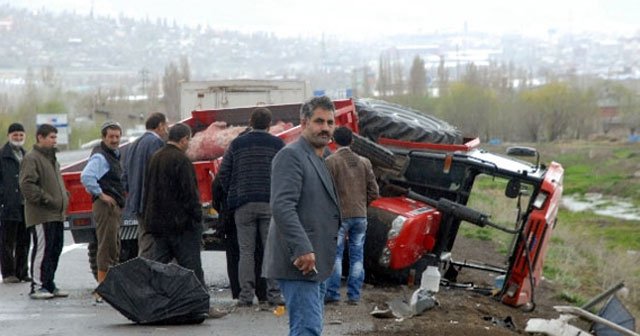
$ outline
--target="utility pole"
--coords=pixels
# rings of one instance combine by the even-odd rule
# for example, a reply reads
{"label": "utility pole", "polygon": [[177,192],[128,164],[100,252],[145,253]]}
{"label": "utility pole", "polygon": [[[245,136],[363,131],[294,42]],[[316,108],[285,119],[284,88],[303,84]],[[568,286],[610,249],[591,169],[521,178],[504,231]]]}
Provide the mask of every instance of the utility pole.
{"label": "utility pole", "polygon": [[142,84],[142,91],[144,95],[147,95],[147,89],[146,91],[147,84],[149,80],[149,70],[145,68],[142,68],[139,72],[140,77]]}

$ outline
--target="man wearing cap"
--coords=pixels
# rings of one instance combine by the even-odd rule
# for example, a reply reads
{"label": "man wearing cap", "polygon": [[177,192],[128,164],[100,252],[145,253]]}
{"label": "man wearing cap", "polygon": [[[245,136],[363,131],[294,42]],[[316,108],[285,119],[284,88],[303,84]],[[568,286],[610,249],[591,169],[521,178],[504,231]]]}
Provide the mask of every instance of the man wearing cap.
{"label": "man wearing cap", "polygon": [[20,191],[19,182],[19,170],[20,164],[26,152],[23,148],[25,136],[25,131],[22,125],[18,123],[12,123],[8,129],[8,140],[0,153],[0,237],[2,238],[0,254],[0,266],[4,283],[17,283],[21,281],[32,281],[28,274],[28,267],[29,235],[25,225],[24,216],[24,200]]}
{"label": "man wearing cap", "polygon": [[36,143],[31,151],[25,155],[20,166],[19,185],[25,200],[25,223],[28,228],[32,228],[31,278],[32,278],[30,298],[35,299],[50,299],[56,297],[65,297],[70,294],[59,289],[56,285],[54,279],[64,242],[64,227],[63,223],[68,203],[68,194],[65,188],[60,171],[60,166],[56,158],[57,129],[49,124],[43,124],[38,127],[36,134]]}
{"label": "man wearing cap", "polygon": [[[97,264],[97,278],[99,284],[103,281],[110,266],[116,265],[119,259],[120,243],[118,231],[121,222],[122,210],[125,204],[125,194],[122,179],[122,169],[120,158],[119,146],[122,129],[118,122],[108,121],[101,126],[102,142],[94,148],[87,164],[81,174],[81,181],[93,199],[93,214],[96,224],[96,235],[98,248],[96,260]],[[97,302],[102,300],[96,297]]]}

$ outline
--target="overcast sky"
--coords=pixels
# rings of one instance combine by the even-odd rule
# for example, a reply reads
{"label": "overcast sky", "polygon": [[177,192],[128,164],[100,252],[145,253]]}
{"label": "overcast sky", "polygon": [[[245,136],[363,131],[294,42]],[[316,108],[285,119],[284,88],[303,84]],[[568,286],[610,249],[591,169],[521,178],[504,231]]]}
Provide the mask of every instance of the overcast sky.
{"label": "overcast sky", "polygon": [[323,33],[351,38],[375,38],[377,34],[400,33],[428,33],[438,31],[462,30],[466,21],[470,31],[478,31],[496,33],[515,33],[543,36],[552,28],[560,32],[575,32],[591,31],[629,34],[640,31],[640,3],[636,0],[445,0],[438,1],[426,0],[317,0],[313,1],[297,0],[232,0],[226,1],[178,0],[0,0],[0,3],[20,7],[74,11],[79,14],[88,14],[93,4],[95,14],[116,16],[121,13],[133,17],[154,19],[160,17],[173,19],[184,25],[208,24],[214,28],[248,31],[262,30],[289,36],[307,35],[318,36]]}

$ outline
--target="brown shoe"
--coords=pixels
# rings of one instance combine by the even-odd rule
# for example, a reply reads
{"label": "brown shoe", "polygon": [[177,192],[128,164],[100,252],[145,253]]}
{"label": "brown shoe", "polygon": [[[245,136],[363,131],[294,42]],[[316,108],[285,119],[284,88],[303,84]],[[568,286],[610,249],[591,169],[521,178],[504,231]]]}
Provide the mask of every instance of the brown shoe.
{"label": "brown shoe", "polygon": [[4,284],[5,283],[18,283],[21,281],[15,276],[9,276],[3,279]]}
{"label": "brown shoe", "polygon": [[218,308],[212,307],[210,307],[208,314],[210,319],[216,319],[221,318],[227,315],[228,313],[228,311],[222,310]]}

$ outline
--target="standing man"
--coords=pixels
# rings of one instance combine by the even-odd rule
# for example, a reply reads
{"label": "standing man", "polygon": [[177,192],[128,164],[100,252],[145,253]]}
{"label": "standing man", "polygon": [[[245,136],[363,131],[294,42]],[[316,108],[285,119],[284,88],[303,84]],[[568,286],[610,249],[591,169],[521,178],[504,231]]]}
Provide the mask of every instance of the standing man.
{"label": "standing man", "polygon": [[[261,107],[254,110],[250,117],[250,123],[251,131],[234,139],[230,144],[224,156],[219,174],[222,185],[227,194],[227,206],[229,212],[235,212],[235,220],[239,250],[239,259],[238,274],[240,289],[238,306],[252,306],[256,287],[256,275],[254,271],[256,267],[255,255],[258,236],[263,247],[266,242],[271,217],[270,200],[271,166],[272,161],[277,152],[284,147],[284,142],[279,138],[268,133],[272,118],[271,110]],[[270,305],[278,305],[283,303],[277,283],[274,279],[267,279],[267,299]]]}
{"label": "standing man", "polygon": [[[108,268],[115,265],[119,262],[120,244],[119,231],[125,199],[125,193],[122,181],[122,167],[120,161],[119,147],[122,129],[118,122],[106,121],[101,127],[102,142],[93,148],[91,156],[81,174],[81,181],[87,191],[92,197],[93,202],[92,207],[93,214],[96,225],[97,251],[96,261],[97,265],[97,279],[99,284],[105,279]],[[97,302],[102,300],[96,296]]]}
{"label": "standing man", "polygon": [[167,144],[151,157],[147,174],[145,180],[144,196],[145,203],[143,220],[154,240],[154,245],[153,259],[166,264],[174,258],[180,266],[193,270],[204,287],[205,285],[200,254],[201,246],[202,222],[202,211],[195,173],[192,163],[185,154],[191,138],[191,129],[185,124],[179,123],[172,126],[169,131]]}
{"label": "standing man", "polygon": [[68,204],[68,194],[65,188],[60,171],[60,166],[56,158],[57,129],[49,124],[43,124],[38,127],[36,134],[36,143],[31,151],[24,156],[20,169],[19,180],[19,185],[25,199],[25,220],[27,228],[33,227],[32,235],[33,247],[31,259],[31,274],[32,280],[30,298],[35,299],[49,299],[55,297],[67,297],[68,293],[61,290],[56,286],[54,279],[64,242],[63,222]]}
{"label": "standing man", "polygon": [[147,119],[145,123],[146,132],[129,146],[124,155],[124,171],[123,182],[127,195],[124,215],[134,215],[138,222],[138,255],[149,259],[153,257],[153,237],[147,233],[142,219],[144,211],[144,200],[143,198],[145,173],[151,156],[164,145],[167,136],[168,128],[166,116],[158,112],[150,115]]}
{"label": "standing man", "polygon": [[337,234],[340,224],[340,214],[339,203],[332,179],[323,159],[324,151],[333,134],[335,121],[334,117],[335,109],[333,103],[327,96],[313,98],[302,105],[300,114],[301,118],[302,135],[299,140],[283,148],[273,159],[271,183],[271,205],[273,217],[271,221],[265,252],[263,271],[267,278],[277,279],[285,299],[289,318],[290,335],[318,335],[322,334],[324,309],[323,302],[325,291],[324,282],[332,272],[335,259]]}
{"label": "standing man", "polygon": [[349,275],[347,281],[347,290],[348,304],[357,305],[360,299],[360,291],[365,277],[363,264],[364,256],[364,244],[367,226],[367,206],[370,202],[379,197],[378,186],[369,160],[354,153],[349,147],[353,141],[352,131],[345,127],[338,127],[334,134],[334,140],[338,147],[337,151],[326,159],[327,167],[332,174],[340,201],[340,207],[342,215],[342,222],[338,234],[337,251],[333,273],[326,283],[327,288],[325,303],[340,302],[340,288],[342,272],[342,263],[345,241],[345,237],[348,236],[349,252]]}
{"label": "standing man", "polygon": [[0,227],[1,247],[0,266],[4,283],[17,283],[21,281],[32,281],[28,274],[29,234],[24,222],[24,200],[19,187],[19,169],[21,161],[26,153],[23,148],[25,137],[24,127],[18,123],[12,123],[8,129],[8,141],[4,146],[0,154],[0,218],[1,222]]}

